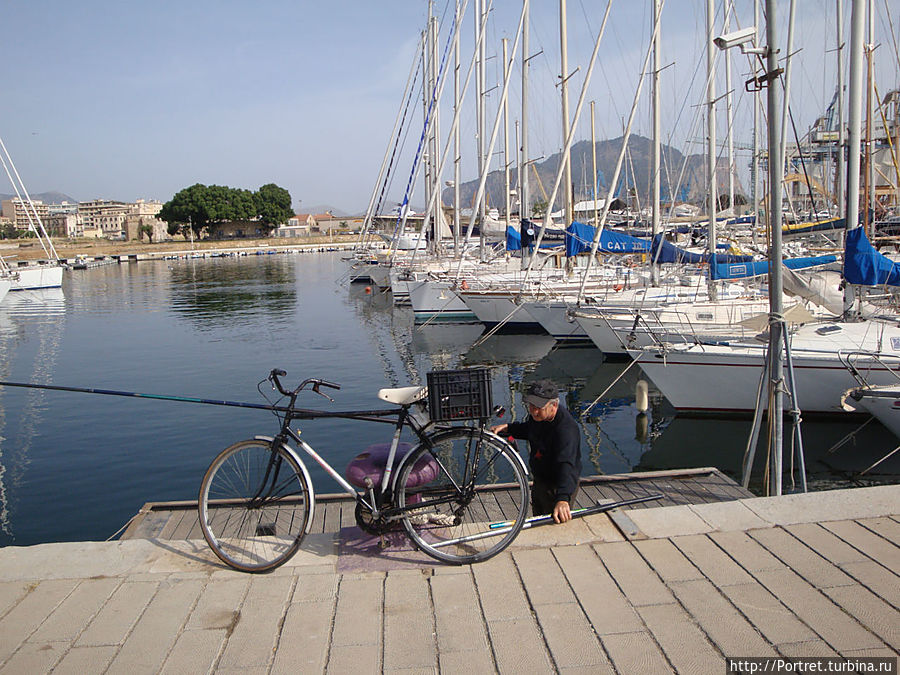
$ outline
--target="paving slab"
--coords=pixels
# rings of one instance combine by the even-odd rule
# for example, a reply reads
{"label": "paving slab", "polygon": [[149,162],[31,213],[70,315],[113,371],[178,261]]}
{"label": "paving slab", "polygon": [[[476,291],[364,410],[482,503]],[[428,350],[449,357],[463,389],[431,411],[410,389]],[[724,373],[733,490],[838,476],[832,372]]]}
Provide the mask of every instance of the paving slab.
{"label": "paving slab", "polygon": [[697,515],[714,531],[742,531],[759,528],[770,527],[772,524],[761,518],[747,506],[745,500],[720,502],[691,505],[690,510]]}
{"label": "paving slab", "polygon": [[656,538],[705,533],[715,529],[699,515],[689,505],[679,505],[641,509],[635,509],[627,511],[627,515],[645,536],[652,538]]}
{"label": "paving slab", "polygon": [[762,519],[772,524],[783,525],[887,516],[892,515],[897,509],[897,486],[889,485],[830,491],[816,492],[741,500],[743,504]]}
{"label": "paving slab", "polygon": [[787,531],[780,527],[754,530],[747,534],[764,546],[772,554],[810,583],[818,588],[823,588],[853,584],[854,580],[838,567],[821,555],[801,542]]}
{"label": "paving slab", "polygon": [[[708,508],[702,505],[628,510],[637,520],[654,511],[672,518],[643,518],[654,538],[626,539],[604,515],[562,526],[537,527],[523,542],[477,565],[449,566],[423,557],[410,565],[342,565],[339,533],[310,537],[296,558],[269,574],[249,575],[224,567],[201,541],[80,542],[0,549],[0,672],[218,673],[355,672],[418,673],[448,672],[585,673],[715,672],[723,668],[725,655],[782,656],[896,656],[900,639],[900,584],[896,512],[882,513],[885,501],[900,505],[900,485],[881,489],[817,494],[813,497],[749,500],[738,506]],[[825,521],[844,509],[849,515]]]}

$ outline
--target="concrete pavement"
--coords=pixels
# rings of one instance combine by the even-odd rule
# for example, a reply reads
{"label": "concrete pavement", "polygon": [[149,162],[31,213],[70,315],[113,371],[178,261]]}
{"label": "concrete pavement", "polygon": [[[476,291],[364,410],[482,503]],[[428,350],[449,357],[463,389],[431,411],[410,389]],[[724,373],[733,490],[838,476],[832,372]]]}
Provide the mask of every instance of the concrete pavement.
{"label": "concrete pavement", "polygon": [[176,542],[157,540],[63,543],[0,550],[0,673],[124,673],[439,672],[724,673],[726,656],[896,656],[900,640],[900,485],[711,504],[640,509],[523,531],[513,546],[488,562],[456,568],[436,563],[392,539],[384,552],[364,547],[349,531],[310,536],[295,559],[269,575],[246,575],[222,567],[202,541]]}

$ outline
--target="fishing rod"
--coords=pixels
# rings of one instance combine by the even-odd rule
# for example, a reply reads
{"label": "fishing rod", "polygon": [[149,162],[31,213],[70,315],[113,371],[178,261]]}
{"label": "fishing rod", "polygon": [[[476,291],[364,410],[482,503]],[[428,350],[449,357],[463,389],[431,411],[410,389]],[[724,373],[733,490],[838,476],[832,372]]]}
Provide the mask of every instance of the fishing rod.
{"label": "fishing rod", "polygon": [[383,417],[396,416],[396,409],[384,410],[352,411],[330,411],[296,408],[267,404],[198,398],[182,396],[144,393],[92,388],[73,387],[56,385],[0,381],[0,387],[13,387],[93,394],[172,401],[263,410],[279,413],[289,413],[297,419],[307,419],[328,417],[357,419],[362,420],[394,423],[390,420],[380,419]]}
{"label": "fishing rod", "polygon": [[[650,495],[607,503],[582,508],[571,511],[572,519],[604,512],[625,506],[662,499],[665,495],[659,493]],[[534,516],[526,519],[523,524],[522,529],[548,524],[554,521],[552,515],[546,515]],[[503,528],[512,526],[515,521],[504,521],[490,524],[491,529]]]}
{"label": "fishing rod", "polygon": [[[490,524],[488,531],[463,536],[434,543],[432,546],[436,548],[479,540],[502,535],[511,531],[516,521],[501,521]],[[660,493],[603,504],[599,504],[574,510],[570,513],[573,519],[608,511],[624,506],[661,499],[665,496]],[[524,521],[521,530],[547,525],[554,522],[552,515],[542,515],[529,517]]]}

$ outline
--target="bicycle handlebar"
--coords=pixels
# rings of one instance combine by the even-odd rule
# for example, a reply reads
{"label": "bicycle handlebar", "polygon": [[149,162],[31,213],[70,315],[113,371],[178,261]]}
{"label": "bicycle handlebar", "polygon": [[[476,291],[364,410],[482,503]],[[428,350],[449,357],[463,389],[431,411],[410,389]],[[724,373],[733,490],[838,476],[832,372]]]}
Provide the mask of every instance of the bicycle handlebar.
{"label": "bicycle handlebar", "polygon": [[318,394],[333,401],[328,395],[319,391],[319,387],[322,386],[340,390],[342,385],[317,378],[309,378],[303,381],[295,390],[291,391],[285,390],[279,378],[287,375],[286,371],[279,369],[273,369],[270,373],[268,378],[282,395],[287,396],[295,396],[308,385],[312,385],[312,390]]}

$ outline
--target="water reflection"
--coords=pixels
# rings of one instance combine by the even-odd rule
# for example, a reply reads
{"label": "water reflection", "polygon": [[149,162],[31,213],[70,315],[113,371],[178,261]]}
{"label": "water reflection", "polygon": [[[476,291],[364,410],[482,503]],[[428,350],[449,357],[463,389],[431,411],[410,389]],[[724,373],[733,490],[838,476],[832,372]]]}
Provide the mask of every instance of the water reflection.
{"label": "water reflection", "polygon": [[[0,379],[7,380],[20,376],[22,365],[14,372],[9,356],[16,345],[27,338],[34,347],[24,371],[26,381],[52,384],[65,324],[65,296],[61,288],[16,291],[7,295],[0,306]],[[0,387],[0,544],[15,538],[14,524],[20,490],[26,475],[35,438],[38,434],[46,411],[46,390],[28,389],[13,402],[6,402],[6,389]]]}
{"label": "water reflection", "polygon": [[[829,420],[815,419],[802,422],[803,443],[809,489],[852,487],[900,482],[900,462],[889,460],[864,476],[859,473],[880,459],[896,446],[896,438],[877,422],[867,423],[865,419],[849,419]],[[751,428],[751,420],[677,417],[671,419],[642,456],[634,470],[656,470],[691,467],[716,467],[737,481],[741,481],[742,463]],[[793,451],[790,438],[786,437],[784,444],[784,462],[785,490],[800,486],[799,461]],[[756,452],[750,487],[756,494],[764,494],[765,458],[765,438],[761,438]]]}
{"label": "water reflection", "polygon": [[170,302],[175,313],[189,320],[196,328],[207,331],[233,324],[262,320],[286,319],[294,312],[297,301],[297,290],[295,280],[295,258],[278,256],[261,260],[257,258],[226,258],[209,261],[172,261],[169,266]]}

